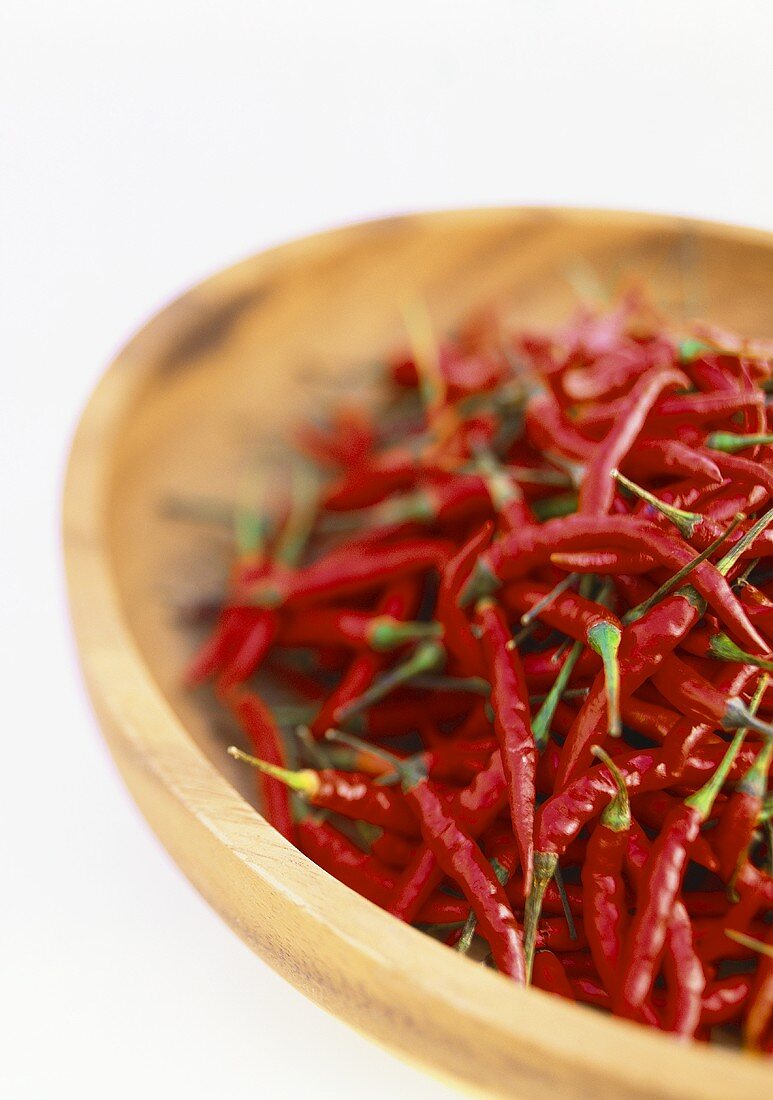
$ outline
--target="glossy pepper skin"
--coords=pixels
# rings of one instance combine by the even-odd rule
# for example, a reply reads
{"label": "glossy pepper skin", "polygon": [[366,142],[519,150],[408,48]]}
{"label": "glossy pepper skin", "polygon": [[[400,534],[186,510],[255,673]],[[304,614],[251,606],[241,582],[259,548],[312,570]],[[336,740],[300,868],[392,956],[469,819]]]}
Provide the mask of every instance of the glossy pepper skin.
{"label": "glossy pepper skin", "polygon": [[614,1002],[616,1011],[622,1015],[637,1016],[650,993],[656,977],[656,968],[663,950],[674,906],[678,899],[690,854],[690,849],[710,811],[714,801],[735,760],[745,732],[741,730],[736,736],[707,784],[670,813],[653,845],[647,868],[646,878],[642,885],[643,900],[633,917],[623,953],[622,976]]}
{"label": "glossy pepper skin", "polygon": [[603,442],[595,451],[584,476],[580,493],[578,510],[581,515],[598,516],[609,512],[616,491],[610,472],[617,468],[629,452],[643,428],[649,413],[663,391],[672,386],[688,386],[689,382],[683,372],[668,366],[652,368],[639,378],[627,396],[626,415],[615,422]]}
{"label": "glossy pepper skin", "polygon": [[625,932],[628,924],[628,911],[626,887],[623,877],[624,858],[629,844],[628,833],[631,827],[631,817],[627,790],[611,759],[607,757],[605,762],[614,775],[617,788],[614,798],[605,809],[598,824],[591,832],[582,869],[583,907],[588,916],[586,924],[591,955],[607,992],[612,996],[619,980],[619,966]]}
{"label": "glossy pepper skin", "polygon": [[[701,610],[689,596],[674,594],[655,606],[643,617],[629,624],[623,631],[618,652],[622,697],[622,703],[655,672],[658,666],[697,620]],[[590,763],[592,746],[601,742],[606,735],[607,707],[604,676],[599,673],[564,744],[556,784],[558,790],[567,785]]]}
{"label": "glossy pepper skin", "polygon": [[425,842],[443,869],[462,890],[477,918],[480,933],[487,939],[498,968],[518,982],[525,983],[526,975],[522,933],[504,891],[488,861],[472,838],[462,829],[458,821],[446,808],[425,777],[405,771],[403,775],[403,790],[419,821]]}
{"label": "glossy pepper skin", "polygon": [[[507,785],[500,751],[497,749],[492,755],[486,768],[481,771],[470,784],[457,795],[452,810],[457,821],[474,837],[481,835],[496,818],[507,802]],[[442,881],[443,872],[430,846],[426,845],[418,850],[401,877],[389,906],[390,912],[404,921],[413,922],[424,902]]]}
{"label": "glossy pepper skin", "polygon": [[477,605],[476,617],[481,629],[481,643],[492,688],[491,695],[496,731],[507,784],[511,821],[517,842],[521,867],[527,894],[531,885],[533,858],[533,830],[536,787],[537,749],[531,727],[528,691],[517,650],[507,647],[511,637],[505,614],[492,601],[484,600]]}
{"label": "glossy pepper skin", "polygon": [[[475,571],[460,595],[463,603],[490,593],[502,583],[520,577],[554,553],[577,550],[600,550],[610,547],[643,551],[665,568],[674,572],[691,563],[695,555],[683,541],[663,532],[654,525],[631,517],[577,515],[549,521],[537,527],[522,529],[502,539],[480,557]],[[765,654],[767,645],[757,632],[725,579],[711,563],[706,561],[695,567],[690,581],[728,628],[750,652]]]}
{"label": "glossy pepper skin", "polygon": [[[767,937],[773,887],[769,869],[773,690],[764,693],[758,717],[747,706],[751,686],[773,663],[773,508],[773,418],[764,393],[773,380],[771,348],[711,328],[671,334],[639,294],[630,293],[605,315],[586,308],[554,333],[514,335],[493,312],[440,339],[420,302],[405,308],[409,350],[391,361],[396,390],[376,412],[347,408],[300,433],[324,472],[262,501],[246,496],[199,512],[233,529],[225,598],[206,602],[213,633],[188,667],[191,686],[207,682],[236,717],[259,757],[261,806],[281,831],[342,882],[460,951],[485,948],[505,974],[685,1038],[710,1039],[712,1028],[730,1023],[761,1053],[773,1047],[769,988],[754,939]],[[273,714],[257,694],[277,682]],[[735,759],[727,759],[728,728],[750,731],[732,740]]]}

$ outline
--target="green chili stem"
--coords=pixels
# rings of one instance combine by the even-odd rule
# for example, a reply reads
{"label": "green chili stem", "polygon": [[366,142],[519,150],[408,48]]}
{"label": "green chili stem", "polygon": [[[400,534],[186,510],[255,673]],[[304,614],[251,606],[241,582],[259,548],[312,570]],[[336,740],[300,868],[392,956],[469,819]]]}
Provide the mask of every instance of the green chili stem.
{"label": "green chili stem", "polygon": [[698,358],[706,352],[712,352],[711,347],[700,340],[695,338],[687,338],[680,343],[679,348],[679,357],[681,362],[688,363]]}
{"label": "green chili stem", "polygon": [[532,887],[526,900],[524,916],[524,947],[527,975],[527,984],[531,984],[531,979],[538,926],[545,892],[558,864],[558,858],[555,853],[541,852],[534,852],[534,861]]}
{"label": "green chili stem", "polygon": [[557,705],[563,695],[574,668],[584,648],[581,642],[575,642],[570,651],[543,703],[532,722],[532,729],[536,746],[539,753],[543,753],[549,741],[550,729]]}
{"label": "green chili stem", "polygon": [[540,522],[553,518],[562,517],[576,512],[578,505],[578,496],[576,492],[571,492],[541,499],[533,502],[532,509],[535,516]]}
{"label": "green chili stem", "polygon": [[756,539],[773,521],[773,508],[771,508],[740,538],[720,561],[717,566],[718,571],[726,576],[742,555]]}
{"label": "green chili stem", "polygon": [[[471,910],[465,923],[462,934],[456,946],[458,951],[463,954],[467,954],[472,944],[477,926],[477,918],[474,912]],[[509,871],[500,864],[498,860],[492,858],[491,865],[497,879],[504,886],[507,882],[510,876]]]}
{"label": "green chili stem", "polygon": [[671,520],[685,539],[689,540],[692,536],[696,526],[702,518],[699,514],[683,510],[667,504],[645,489],[621,474],[619,470],[612,470],[612,477],[620,484],[636,496],[649,504]]}
{"label": "green chili stem", "polygon": [[239,761],[247,763],[261,772],[281,782],[291,789],[309,797],[313,796],[319,786],[319,781],[315,772],[308,769],[293,771],[272,764],[243,751],[236,746],[230,745],[227,750],[228,754]]}
{"label": "green chili stem", "polygon": [[708,436],[705,444],[707,448],[732,454],[750,447],[761,445],[762,446],[773,444],[773,434],[738,434],[727,432],[715,432]]}
{"label": "green chili stem", "polygon": [[406,661],[390,670],[372,684],[370,688],[341,708],[337,719],[344,721],[379,701],[398,687],[421,674],[441,667],[445,660],[445,649],[439,642],[427,640],[420,643],[414,652]]}
{"label": "green chili stem", "polygon": [[[738,513],[724,532],[689,563],[671,577],[646,600],[628,611],[623,618],[624,624],[628,624],[639,619],[673,590],[681,584],[697,565],[711,557],[718,549],[746,518],[742,513]],[[693,598],[700,599],[696,592]]]}
{"label": "green chili stem", "polygon": [[303,469],[297,464],[292,465],[292,491],[290,511],[274,551],[274,559],[292,568],[300,563],[313,530],[318,509],[319,489],[316,477],[311,473],[310,468]]}
{"label": "green chili stem", "polygon": [[709,652],[712,657],[720,660],[753,665],[767,671],[773,671],[773,660],[752,655],[745,652],[727,635],[723,633],[719,633],[711,638],[709,644]]}
{"label": "green chili stem", "polygon": [[378,652],[387,651],[401,646],[409,642],[425,639],[439,639],[443,633],[442,625],[437,622],[425,623],[399,620],[387,615],[375,618],[370,628],[368,640],[371,647]]}
{"label": "green chili stem", "polygon": [[622,731],[619,700],[620,690],[620,676],[617,656],[622,635],[620,628],[606,621],[601,621],[590,628],[587,635],[589,646],[601,656],[604,668],[608,715],[608,733],[614,737],[620,737]]}
{"label": "green chili stem", "polygon": [[539,616],[551,603],[570,588],[578,579],[580,575],[576,573],[570,573],[560,581],[547,593],[522,615],[520,621],[522,626],[526,626]]}
{"label": "green chili stem", "polygon": [[459,606],[464,607],[490,594],[500,587],[502,582],[494,575],[480,557],[476,562],[471,574],[461,591],[458,601]]}
{"label": "green chili stem", "polygon": [[[749,728],[758,728],[754,716],[764,694],[768,681],[768,675],[763,672],[749,708],[742,704],[740,700],[730,699],[728,707],[735,701],[739,703],[746,720],[745,725],[740,725],[725,754],[710,779],[697,791],[685,800],[685,805],[697,810],[702,819],[706,820],[709,816],[715,800],[725,782],[736,757],[742,745]],[[773,728],[763,725],[767,736],[773,736]]]}
{"label": "green chili stem", "polygon": [[594,756],[601,760],[610,772],[617,787],[617,792],[601,815],[601,823],[612,831],[617,832],[627,831],[631,825],[630,803],[627,787],[620,771],[609,754],[599,745],[594,745],[591,750]]}
{"label": "green chili stem", "polygon": [[577,931],[576,926],[566,890],[562,870],[557,862],[554,873],[554,877],[567,924],[567,928],[570,937],[573,941],[577,939]]}
{"label": "green chili stem", "polygon": [[773,958],[773,944],[767,943],[736,929],[728,928],[725,931],[725,935],[732,940],[743,946],[769,957]]}

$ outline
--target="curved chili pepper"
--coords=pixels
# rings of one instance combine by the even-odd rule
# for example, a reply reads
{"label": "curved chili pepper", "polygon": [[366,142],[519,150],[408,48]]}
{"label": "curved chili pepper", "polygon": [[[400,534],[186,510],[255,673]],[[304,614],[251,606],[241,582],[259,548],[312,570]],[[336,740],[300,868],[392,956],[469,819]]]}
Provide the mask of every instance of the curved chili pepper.
{"label": "curved chili pepper", "polygon": [[742,729],[736,735],[716,771],[709,781],[669,816],[653,846],[641,905],[634,914],[624,948],[621,983],[614,998],[615,1011],[623,1015],[637,1016],[651,989],[656,976],[655,972],[664,946],[668,924],[685,872],[691,845],[709,814],[714,801],[728,775],[746,732]]}
{"label": "curved chili pepper", "polygon": [[260,619],[261,613],[252,609],[228,606],[221,612],[214,630],[190,662],[185,674],[185,682],[187,686],[194,686],[203,682],[223,668],[233,657],[242,643],[245,632],[249,630],[256,618]]}
{"label": "curved chili pepper", "polygon": [[245,682],[256,672],[267,655],[277,635],[278,625],[275,614],[270,611],[258,611],[254,621],[238,647],[227,661],[226,666],[219,676],[219,685],[221,690],[227,690]]}
{"label": "curved chili pepper", "polygon": [[[504,581],[516,579],[551,554],[565,550],[606,548],[609,544],[625,548],[642,549],[663,566],[674,571],[694,562],[694,555],[684,543],[664,533],[653,525],[629,517],[611,516],[570,516],[558,521],[549,521],[536,528],[527,528],[504,537],[480,557],[473,573],[460,595],[462,605],[491,593]],[[706,560],[693,567],[692,581],[696,589],[722,620],[752,652],[766,653],[766,647],[721,573]]]}
{"label": "curved chili pepper", "polygon": [[551,553],[550,563],[567,572],[602,575],[616,575],[621,572],[630,574],[649,573],[656,567],[655,558],[636,550],[614,550],[574,551]]}
{"label": "curved chili pepper", "polygon": [[[281,734],[269,709],[258,695],[241,689],[228,693],[226,700],[248,736],[255,753],[276,766],[283,767],[286,763]],[[261,775],[259,782],[265,814],[270,823],[290,841],[294,842],[294,826],[288,791],[284,784],[268,775]]]}
{"label": "curved chili pepper", "polygon": [[653,367],[639,378],[626,398],[626,415],[616,420],[603,442],[595,451],[587,467],[580,490],[578,512],[582,515],[598,516],[608,512],[611,506],[615,490],[612,474],[632,447],[641,431],[649,413],[664,390],[672,386],[689,386],[688,380],[682,372],[670,367]]}
{"label": "curved chili pepper", "polygon": [[603,759],[613,776],[618,789],[615,796],[602,813],[598,824],[591,833],[582,870],[583,904],[589,918],[585,923],[592,959],[608,993],[613,993],[619,979],[618,969],[623,940],[628,921],[626,890],[622,875],[624,857],[628,844],[627,833],[632,822],[627,790],[623,779],[609,756],[598,748],[594,754]]}
{"label": "curved chili pepper", "polygon": [[354,556],[349,552],[331,551],[328,555],[302,570],[270,576],[258,582],[242,596],[255,606],[274,607],[290,602],[296,605],[316,600],[333,598],[340,599],[390,583],[415,573],[440,568],[446,559],[447,548],[437,540],[406,539],[400,542],[382,546],[363,547],[358,555]]}
{"label": "curved chili pepper", "polygon": [[[497,750],[492,755],[489,763],[455,799],[452,810],[463,826],[473,837],[481,835],[507,803],[507,785],[503,768],[501,753]],[[427,847],[418,851],[403,873],[389,908],[394,915],[409,923],[414,920],[420,907],[442,880],[443,874],[431,850]]]}
{"label": "curved chili pepper", "polygon": [[536,795],[535,782],[537,751],[532,731],[527,687],[517,650],[508,648],[511,636],[504,613],[491,600],[483,600],[476,606],[476,618],[482,630],[481,642],[492,686],[491,699],[494,710],[495,726],[507,782],[511,817],[527,892],[530,888],[532,871],[533,827]]}
{"label": "curved chili pepper", "polygon": [[228,751],[231,756],[253,766],[266,776],[272,777],[300,795],[313,806],[337,813],[345,817],[366,822],[407,837],[415,837],[419,835],[416,819],[403,798],[391,787],[378,785],[361,775],[329,769],[316,770],[306,769],[293,771],[271,764],[230,745]]}
{"label": "curved chili pepper", "polygon": [[280,644],[287,646],[312,646],[343,645],[357,648],[366,647],[379,652],[385,652],[425,638],[439,638],[442,634],[442,627],[436,622],[410,622],[387,615],[330,608],[317,608],[313,616],[306,614],[289,620],[281,625],[279,635]]}
{"label": "curved chili pepper", "polygon": [[773,755],[773,740],[767,740],[759,751],[753,764],[736,785],[735,789],[721,813],[717,826],[711,833],[711,843],[718,860],[720,876],[731,886],[741,860],[745,859],[768,788],[768,776]]}
{"label": "curved chili pepper", "polygon": [[538,988],[551,992],[570,1000],[575,1000],[575,994],[561,961],[554,952],[545,949],[536,952],[534,960],[532,979],[533,984]]}
{"label": "curved chili pepper", "polygon": [[472,634],[468,619],[458,606],[457,599],[459,591],[483,549],[490,543],[494,528],[493,522],[487,521],[442,568],[435,615],[444,628],[444,642],[447,650],[461,670],[482,676],[485,670],[478,641]]}
{"label": "curved chili pepper", "polygon": [[[539,618],[548,625],[587,645],[600,655],[603,662],[610,731],[613,736],[620,736],[619,696],[619,674],[617,655],[623,629],[616,616],[601,604],[594,602],[577,593],[561,591],[540,612]],[[528,612],[548,594],[548,587],[525,583],[509,585],[505,591],[508,606]]]}
{"label": "curved chili pepper", "polygon": [[672,652],[666,656],[652,675],[652,682],[669,702],[683,714],[728,730],[737,729],[744,725],[766,736],[773,736],[773,727],[752,715],[738,696],[728,698],[709,681]]}
{"label": "curved chili pepper", "polygon": [[698,478],[713,483],[720,483],[723,479],[721,471],[715,461],[708,455],[675,439],[639,439],[635,448],[630,450],[619,464],[625,474],[634,478],[648,478],[669,475],[677,477]]}
{"label": "curved chili pepper", "polygon": [[[347,837],[327,821],[307,817],[296,823],[299,845],[302,851],[325,871],[382,908],[386,908],[395,885],[395,877],[381,862],[359,848]],[[463,912],[454,900],[439,894],[427,901],[417,914],[417,921],[429,924],[444,923],[449,920],[458,920]]]}
{"label": "curved chili pepper", "polygon": [[491,866],[476,843],[461,827],[455,816],[448,811],[419,768],[395,758],[394,765],[400,773],[403,790],[410,805],[415,809],[425,842],[443,869],[460,887],[476,915],[480,932],[487,940],[498,968],[518,982],[525,982],[526,976],[522,934],[503,889]]}

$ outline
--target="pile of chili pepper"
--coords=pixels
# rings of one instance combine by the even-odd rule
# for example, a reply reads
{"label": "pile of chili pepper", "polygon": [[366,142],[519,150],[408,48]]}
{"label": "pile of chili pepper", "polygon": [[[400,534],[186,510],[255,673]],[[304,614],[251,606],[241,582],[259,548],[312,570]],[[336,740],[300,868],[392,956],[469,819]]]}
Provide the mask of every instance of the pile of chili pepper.
{"label": "pile of chili pepper", "polygon": [[[302,425],[297,442],[308,463],[281,504],[265,510],[248,501],[225,509],[234,531],[233,562],[224,598],[187,674],[191,686],[210,683],[243,732],[242,746],[228,751],[256,768],[262,810],[277,829],[328,872],[382,908],[512,978],[683,1037],[707,1040],[733,1031],[753,1051],[773,1051],[773,801],[769,790],[773,729],[773,425],[766,395],[773,387],[773,345],[701,324],[680,328],[661,319],[639,293],[628,293],[602,311],[583,307],[556,332],[516,332],[494,311],[474,317],[449,339],[438,340],[419,305],[407,312],[408,349],[387,363],[377,411],[342,404],[326,420]],[[269,705],[266,684],[282,688],[293,702]]]}

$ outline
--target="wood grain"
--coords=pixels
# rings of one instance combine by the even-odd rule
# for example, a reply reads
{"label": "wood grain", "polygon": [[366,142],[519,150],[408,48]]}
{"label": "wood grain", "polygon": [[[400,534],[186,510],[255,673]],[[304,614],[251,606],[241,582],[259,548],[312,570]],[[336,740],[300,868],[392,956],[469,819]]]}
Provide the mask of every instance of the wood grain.
{"label": "wood grain", "polygon": [[[401,342],[400,304],[408,295],[421,295],[441,330],[453,325],[469,308],[504,298],[514,319],[537,323],[558,321],[575,302],[572,284],[592,271],[606,285],[632,274],[645,278],[658,304],[680,317],[696,313],[759,335],[773,335],[773,239],[759,232],[665,217],[578,211],[498,209],[404,217],[357,225],[289,244],[239,264],[192,289],[157,315],[121,352],[91,399],[74,443],[66,486],[64,528],[71,605],[85,676],[112,753],[143,813],[193,883],[247,943],[308,996],[391,1049],[474,1092],[521,1097],[726,1098],[765,1094],[771,1080],[766,1065],[742,1053],[687,1046],[531,990],[523,990],[399,923],[327,876],[274,832],[251,804],[252,779],[224,754],[226,740],[204,695],[182,692],[179,674],[194,644],[190,631],[179,628],[174,606],[221,583],[228,555],[221,536],[162,516],[162,502],[171,494],[232,499],[245,472],[259,462],[267,478],[288,443],[292,422],[341,394],[373,392],[372,362]],[[268,1008],[255,1004],[256,1023]]]}

